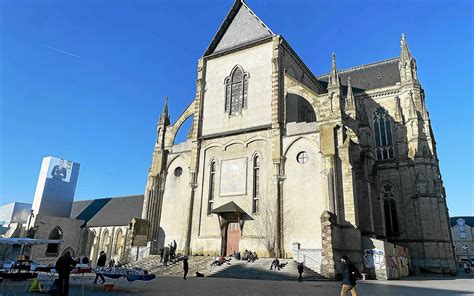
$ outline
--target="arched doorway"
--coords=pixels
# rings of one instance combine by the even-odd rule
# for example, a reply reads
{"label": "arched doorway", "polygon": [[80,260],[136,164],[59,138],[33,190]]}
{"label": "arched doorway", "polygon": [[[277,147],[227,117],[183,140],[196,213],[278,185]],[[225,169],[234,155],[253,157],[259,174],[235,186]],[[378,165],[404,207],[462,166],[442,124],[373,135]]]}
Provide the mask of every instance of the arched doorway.
{"label": "arched doorway", "polygon": [[[59,252],[60,243],[51,243],[53,244],[48,244],[46,250],[46,255],[51,256],[56,256],[60,253]],[[54,227],[56,228],[52,229],[48,237],[48,239],[53,240],[61,240],[63,236],[62,231],[59,227]]]}

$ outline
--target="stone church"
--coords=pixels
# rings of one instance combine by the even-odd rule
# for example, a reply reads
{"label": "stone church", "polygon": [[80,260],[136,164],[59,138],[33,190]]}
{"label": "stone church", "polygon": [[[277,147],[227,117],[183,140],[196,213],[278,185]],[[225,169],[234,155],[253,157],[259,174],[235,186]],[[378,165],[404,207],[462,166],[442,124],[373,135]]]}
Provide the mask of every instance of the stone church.
{"label": "stone church", "polygon": [[[157,126],[157,136],[146,185],[142,217],[149,222],[148,245],[152,253],[176,240],[179,252],[187,254],[227,255],[235,251],[252,250],[263,256],[293,257],[295,251],[303,251],[313,256],[319,267],[317,271],[331,277],[338,272],[340,255],[346,254],[359,265],[363,259],[361,242],[364,237],[374,238],[406,247],[409,253],[411,268],[416,272],[452,273],[456,269],[449,224],[445,193],[439,167],[435,140],[425,100],[425,94],[417,75],[417,64],[408,47],[406,37],[402,34],[399,57],[341,70],[336,67],[336,55],[332,53],[332,66],[328,74],[315,76],[283,37],[276,34],[260,20],[244,1],[236,0],[198,63],[195,98],[173,124],[170,120],[167,100]],[[177,131],[188,117],[193,120],[186,142],[174,145]]]}

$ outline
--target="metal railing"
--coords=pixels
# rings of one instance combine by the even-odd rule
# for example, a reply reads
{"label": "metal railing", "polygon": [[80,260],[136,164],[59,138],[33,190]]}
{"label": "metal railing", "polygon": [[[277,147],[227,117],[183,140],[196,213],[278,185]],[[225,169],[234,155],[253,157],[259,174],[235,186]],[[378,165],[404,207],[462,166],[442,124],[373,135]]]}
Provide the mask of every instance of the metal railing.
{"label": "metal railing", "polygon": [[[293,260],[299,263],[303,263],[304,266],[311,269],[316,272],[320,273],[321,261],[321,254],[322,250],[320,249],[304,249],[292,248],[293,258]],[[319,253],[319,256],[315,257],[313,254],[315,253]]]}

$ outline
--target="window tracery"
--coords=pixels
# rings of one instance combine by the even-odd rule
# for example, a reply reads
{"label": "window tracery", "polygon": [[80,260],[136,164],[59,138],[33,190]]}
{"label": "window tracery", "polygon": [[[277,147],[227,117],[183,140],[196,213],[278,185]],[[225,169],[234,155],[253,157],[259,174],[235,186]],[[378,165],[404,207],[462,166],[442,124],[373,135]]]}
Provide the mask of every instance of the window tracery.
{"label": "window tracery", "polygon": [[225,80],[225,111],[229,116],[235,115],[241,113],[243,109],[247,108],[248,88],[248,82],[249,74],[241,68],[243,67],[236,65],[229,76]]}
{"label": "window tracery", "polygon": [[377,161],[378,160],[394,159],[394,151],[391,125],[391,121],[387,112],[384,108],[378,107],[375,111],[373,116],[374,124],[374,129],[375,149]]}
{"label": "window tracery", "polygon": [[397,214],[395,198],[395,188],[390,184],[383,185],[381,194],[383,199],[384,208],[385,222],[387,235],[397,235],[399,232]]}

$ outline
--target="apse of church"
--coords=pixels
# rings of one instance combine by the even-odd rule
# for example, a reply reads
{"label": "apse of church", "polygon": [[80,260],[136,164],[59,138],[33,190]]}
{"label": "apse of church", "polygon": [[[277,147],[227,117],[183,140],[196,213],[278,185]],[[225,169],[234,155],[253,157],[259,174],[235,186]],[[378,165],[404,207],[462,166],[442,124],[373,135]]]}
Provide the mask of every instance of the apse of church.
{"label": "apse of church", "polygon": [[[338,71],[335,53],[327,56],[333,61],[329,74],[314,76],[282,36],[274,34],[243,1],[236,1],[198,64],[195,98],[174,123],[170,122],[167,99],[157,126],[157,139],[146,186],[142,218],[149,221],[148,241],[151,254],[176,239],[179,252],[184,254],[227,255],[235,251],[249,249],[263,256],[293,257],[296,252],[302,252],[314,259],[315,270],[329,277],[337,274],[339,257],[347,254],[357,265],[363,261],[362,238],[367,236],[407,247],[414,271],[424,270],[441,273],[449,273],[455,270],[445,197],[425,95],[417,77],[417,64],[408,48],[406,37],[402,35],[400,57]],[[176,133],[187,118],[193,121],[186,143],[175,144]]]}

